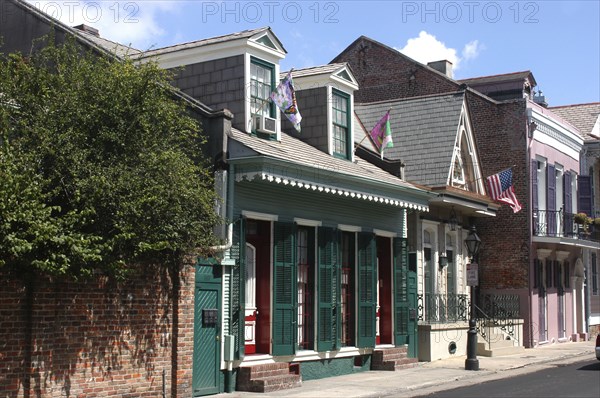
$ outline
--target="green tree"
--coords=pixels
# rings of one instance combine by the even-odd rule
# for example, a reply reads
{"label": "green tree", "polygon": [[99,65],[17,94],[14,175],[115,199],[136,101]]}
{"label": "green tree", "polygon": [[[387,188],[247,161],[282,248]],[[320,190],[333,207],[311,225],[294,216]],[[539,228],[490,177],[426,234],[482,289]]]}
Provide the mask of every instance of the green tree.
{"label": "green tree", "polygon": [[176,99],[171,83],[172,75],[153,63],[139,65],[86,51],[71,42],[64,45],[49,45],[27,57],[15,53],[0,57],[0,264],[20,270],[34,270],[56,275],[87,276],[98,270],[124,276],[129,265],[149,262],[174,263],[188,254],[207,254],[208,248],[217,242],[211,230],[219,220],[213,209],[216,198],[209,167],[201,151],[206,138],[182,101]]}

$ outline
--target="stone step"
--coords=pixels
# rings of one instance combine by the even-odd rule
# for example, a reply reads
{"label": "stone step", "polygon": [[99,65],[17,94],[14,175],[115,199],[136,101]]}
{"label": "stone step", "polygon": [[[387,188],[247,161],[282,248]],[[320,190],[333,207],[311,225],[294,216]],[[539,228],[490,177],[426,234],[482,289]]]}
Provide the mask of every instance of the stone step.
{"label": "stone step", "polygon": [[373,352],[373,360],[377,361],[381,360],[385,361],[395,359],[407,358],[407,347],[393,347],[395,348],[375,349]]}
{"label": "stone step", "polygon": [[241,367],[238,372],[237,379],[237,390],[255,392],[268,392],[297,387],[301,385],[301,376],[290,372],[290,363],[277,363],[257,365],[246,367]]}
{"label": "stone step", "polygon": [[254,388],[250,391],[257,392],[270,392],[282,390],[287,389],[300,387],[302,383],[300,375],[289,374],[286,376],[276,376],[253,380],[252,383]]}
{"label": "stone step", "polygon": [[[516,341],[514,340],[498,339],[494,339],[490,340],[490,345],[493,347],[499,347],[497,348],[504,347],[512,347],[516,345]],[[478,339],[478,344],[481,344],[488,345],[488,342],[482,339]]]}
{"label": "stone step", "polygon": [[270,364],[266,364],[256,365],[248,367],[241,367],[239,370],[240,375],[249,379],[255,379],[272,376],[284,376],[289,374],[289,363],[272,363]]}
{"label": "stone step", "polygon": [[477,352],[477,356],[493,357],[510,355],[514,355],[524,353],[525,349],[523,346],[513,346],[495,347],[493,344],[490,350],[485,345],[481,346],[478,343]]}
{"label": "stone step", "polygon": [[418,365],[418,358],[400,358],[402,359],[389,360],[391,361],[377,362],[373,361],[371,365],[371,370],[394,371],[414,367]]}
{"label": "stone step", "polygon": [[373,354],[373,360],[376,361],[382,361],[380,362],[390,361],[398,359],[402,359],[407,358],[407,353],[405,352],[382,352],[374,351]]}

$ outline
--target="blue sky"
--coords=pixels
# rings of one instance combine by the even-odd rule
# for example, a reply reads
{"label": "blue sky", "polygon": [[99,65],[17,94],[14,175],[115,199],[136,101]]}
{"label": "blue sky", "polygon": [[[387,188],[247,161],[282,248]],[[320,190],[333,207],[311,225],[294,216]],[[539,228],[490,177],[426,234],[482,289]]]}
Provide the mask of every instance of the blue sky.
{"label": "blue sky", "polygon": [[120,0],[26,0],[37,7],[70,25],[85,23],[98,28],[102,36],[143,50],[211,37],[263,26],[270,26],[288,51],[287,58],[281,62],[282,70],[312,66],[328,63],[359,36],[364,35],[404,52],[420,62],[449,59],[455,64],[455,79],[530,70],[551,106],[596,102],[600,102],[600,0],[570,1],[360,1],[278,1]]}

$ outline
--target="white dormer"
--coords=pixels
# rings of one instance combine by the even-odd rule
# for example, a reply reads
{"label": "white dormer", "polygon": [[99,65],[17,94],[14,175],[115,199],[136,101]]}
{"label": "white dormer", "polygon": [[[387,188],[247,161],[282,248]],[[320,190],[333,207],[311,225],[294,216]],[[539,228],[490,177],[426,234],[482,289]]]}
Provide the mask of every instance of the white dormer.
{"label": "white dormer", "polygon": [[[325,109],[313,110],[311,114],[303,115],[302,128],[302,133],[299,137],[333,156],[354,161],[353,145],[354,93],[358,88],[358,84],[347,64],[330,64],[321,66],[296,70],[292,72],[300,112],[303,113],[303,108],[314,107],[313,98]],[[304,96],[311,92],[312,99],[310,101]],[[316,116],[321,114],[326,115],[326,118]]]}
{"label": "white dormer", "polygon": [[478,158],[475,147],[471,124],[465,102],[463,102],[452,158],[452,161],[447,185],[480,194],[485,196],[485,191]]}
{"label": "white dormer", "polygon": [[139,63],[154,59],[162,67],[166,69],[184,67],[177,74],[176,85],[186,93],[215,109],[227,108],[234,114],[233,127],[251,134],[261,134],[271,139],[280,138],[280,116],[274,105],[268,100],[270,93],[277,87],[279,72],[279,62],[286,56],[286,51],[279,40],[269,28],[260,28],[236,33],[172,46],[146,52],[138,56]]}

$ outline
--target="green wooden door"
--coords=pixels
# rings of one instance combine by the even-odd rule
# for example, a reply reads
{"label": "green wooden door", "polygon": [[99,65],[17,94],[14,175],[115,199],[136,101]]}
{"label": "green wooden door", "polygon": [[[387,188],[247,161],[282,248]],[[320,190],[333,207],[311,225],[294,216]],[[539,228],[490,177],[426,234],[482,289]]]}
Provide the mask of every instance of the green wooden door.
{"label": "green wooden door", "polygon": [[415,271],[409,269],[408,264],[408,247],[406,238],[394,238],[394,285],[395,345],[398,346],[407,344],[409,357],[417,357],[417,321],[416,317],[417,299],[417,276]]}
{"label": "green wooden door", "polygon": [[377,260],[376,242],[372,233],[360,233],[358,237],[358,330],[357,347],[374,347],[376,336],[376,314],[377,292],[376,266]]}
{"label": "green wooden door", "polygon": [[193,367],[193,396],[200,396],[219,393],[220,387],[220,342],[221,310],[221,294],[222,290],[221,279],[221,268],[214,259],[199,260],[196,269],[195,281],[194,338]]}
{"label": "green wooden door", "polygon": [[318,306],[317,351],[328,351],[337,349],[340,345],[340,315],[338,310],[340,289],[339,270],[339,235],[337,231],[331,228],[323,227],[319,227],[318,232]]}
{"label": "green wooden door", "polygon": [[273,245],[273,285],[274,289],[273,302],[273,320],[272,327],[273,345],[272,349],[273,355],[290,355],[295,353],[297,329],[297,314],[296,310],[297,300],[297,278],[295,248],[295,228],[294,224],[276,222],[274,226]]}

